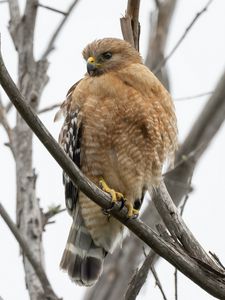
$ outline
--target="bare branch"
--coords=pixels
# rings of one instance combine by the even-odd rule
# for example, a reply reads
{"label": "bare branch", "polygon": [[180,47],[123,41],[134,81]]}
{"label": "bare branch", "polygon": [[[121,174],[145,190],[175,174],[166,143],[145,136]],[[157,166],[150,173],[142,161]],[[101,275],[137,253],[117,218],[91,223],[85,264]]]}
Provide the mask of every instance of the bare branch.
{"label": "bare branch", "polygon": [[159,288],[160,291],[162,295],[164,300],[167,300],[167,298],[165,294],[160,281],[156,271],[155,270],[153,266],[152,265],[151,270],[153,275],[155,279],[156,284]]}
{"label": "bare branch", "polygon": [[[120,204],[115,204],[111,214],[126,226],[157,253],[168,261],[184,274],[212,295],[221,299],[225,299],[225,273],[214,269],[212,267],[205,270],[206,264],[199,264],[197,260],[189,256],[186,251],[183,251],[179,244],[172,244],[166,241],[152,230],[140,220],[136,219],[127,219],[127,213],[126,208],[121,209]],[[8,96],[24,119],[50,153],[71,179],[74,184],[79,186],[80,190],[86,194],[88,198],[92,199],[96,203],[105,209],[111,208],[111,200],[108,194],[105,193],[96,186],[87,178],[80,171],[75,164],[73,164],[66,154],[47,130],[37,116],[26,102],[9,75],[6,69],[1,54],[0,56],[0,82]],[[225,94],[225,89],[223,85],[223,91]]]}
{"label": "bare branch", "polygon": [[206,4],[201,11],[199,11],[191,22],[188,26],[185,31],[175,45],[170,52],[158,65],[153,71],[154,74],[158,74],[158,73],[161,69],[167,62],[175,52],[177,49],[181,44],[193,26],[202,14],[207,11],[208,8],[213,1],[214,0],[209,0]]}
{"label": "bare branch", "polygon": [[10,126],[6,115],[6,111],[5,106],[4,108],[1,98],[1,94],[0,97],[0,122],[5,130],[8,136],[9,142],[7,144],[11,150],[14,157],[15,157],[15,154],[13,146],[13,132]]}
{"label": "bare branch", "polygon": [[202,248],[198,242],[188,228],[179,214],[178,210],[169,195],[166,188],[165,184],[162,182],[157,189],[154,190],[154,194],[152,198],[157,210],[171,234],[175,241],[178,240],[184,247],[184,249],[188,251],[192,257],[197,257],[204,261],[203,262],[212,266],[219,271],[222,271],[207,254]]}
{"label": "bare branch", "polygon": [[213,258],[220,266],[222,268],[225,270],[225,267],[222,263],[219,258],[216,254],[211,252],[210,250],[209,253]]}
{"label": "bare branch", "polygon": [[[178,271],[179,270],[175,269],[174,274],[174,284],[175,296],[175,300],[178,300]],[[188,200],[189,196],[189,192],[187,190],[187,192],[184,199],[182,204],[180,208],[180,214],[182,217],[184,210],[184,209]],[[191,182],[192,180],[192,176],[191,176],[188,181],[189,189],[190,191]]]}
{"label": "bare branch", "polygon": [[178,300],[178,271],[175,267],[174,275],[175,289],[175,300]]}
{"label": "bare branch", "polygon": [[16,26],[20,21],[20,12],[19,7],[18,0],[8,0],[7,2],[9,3],[10,19],[11,17],[10,23],[14,23]]}
{"label": "bare branch", "polygon": [[[176,6],[177,0],[166,0],[164,1],[158,1],[158,4],[156,6],[156,10],[151,13],[150,18],[150,24],[149,28],[150,28],[149,36],[148,51],[145,62],[146,66],[151,70],[155,69],[155,68],[164,57],[164,54],[171,23],[172,17]],[[162,67],[157,75],[158,78],[169,91],[169,80],[167,72],[167,69]]]}
{"label": "bare branch", "polygon": [[0,4],[8,2],[8,0],[1,0],[0,3]]}
{"label": "bare branch", "polygon": [[76,5],[78,4],[79,0],[73,0],[70,6],[65,14],[64,18],[62,20],[59,24],[51,38],[41,58],[42,60],[47,58],[50,53],[54,50],[55,46],[55,42],[68,19]]}
{"label": "bare branch", "polygon": [[39,110],[38,112],[39,116],[40,114],[48,112],[59,107],[61,107],[59,106],[63,103],[57,103],[59,104],[54,104],[52,105]]}
{"label": "bare branch", "polygon": [[54,205],[50,207],[49,208],[47,212],[42,212],[42,222],[43,232],[44,230],[46,225],[54,223],[54,221],[50,221],[50,219],[59,214],[67,210],[65,209],[61,209],[61,205]]}
{"label": "bare branch", "polygon": [[43,289],[46,295],[42,295],[43,299],[60,300],[55,294],[52,288],[45,272],[41,264],[39,264],[32,252],[30,250],[29,246],[26,241],[20,233],[16,226],[13,222],[1,203],[0,204],[0,214],[8,226],[18,242],[23,252],[23,253],[28,259],[35,271],[41,283]]}
{"label": "bare branch", "polygon": [[182,97],[174,98],[172,99],[175,101],[181,101],[190,100],[206,96],[211,95],[212,95],[213,91],[209,91],[209,92],[202,93],[191,96]]}
{"label": "bare branch", "polygon": [[129,284],[125,295],[125,300],[135,300],[139,293],[142,287],[146,281],[150,268],[154,260],[154,257],[152,256],[147,256],[144,261],[138,272],[137,269]]}
{"label": "bare branch", "polygon": [[139,50],[139,46],[140,28],[140,24],[138,18],[139,18],[139,14],[140,0],[128,0],[127,9],[124,17],[120,19],[121,27],[122,32],[124,40],[125,40],[130,43],[133,47]]}
{"label": "bare branch", "polygon": [[49,6],[44,5],[40,3],[38,3],[38,6],[49,10],[63,15],[66,16],[67,14],[67,12],[64,12],[62,11]]}

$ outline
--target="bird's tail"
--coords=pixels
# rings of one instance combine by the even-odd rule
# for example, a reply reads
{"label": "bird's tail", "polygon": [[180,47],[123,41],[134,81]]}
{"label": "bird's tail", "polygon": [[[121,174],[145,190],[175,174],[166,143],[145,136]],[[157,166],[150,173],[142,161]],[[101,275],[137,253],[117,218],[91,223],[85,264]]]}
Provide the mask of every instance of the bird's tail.
{"label": "bird's tail", "polygon": [[70,231],[66,246],[60,264],[61,269],[67,272],[71,279],[71,280],[80,285],[89,286],[94,285],[98,279],[102,272],[104,259],[107,253],[103,248],[96,246],[84,224],[83,219],[79,211],[79,207],[76,207],[76,211]]}

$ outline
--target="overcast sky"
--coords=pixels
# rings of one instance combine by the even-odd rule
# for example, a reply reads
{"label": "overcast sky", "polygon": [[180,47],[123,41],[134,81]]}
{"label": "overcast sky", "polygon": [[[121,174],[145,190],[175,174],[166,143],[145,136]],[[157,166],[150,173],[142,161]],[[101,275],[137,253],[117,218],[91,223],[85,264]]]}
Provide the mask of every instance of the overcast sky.
{"label": "overcast sky", "polygon": [[[57,103],[63,100],[68,89],[75,82],[85,73],[85,64],[80,53],[86,44],[97,38],[110,37],[121,37],[119,18],[123,15],[127,4],[126,0],[117,1],[95,0],[81,0],[56,43],[56,50],[51,54],[49,71],[50,81],[43,94],[41,107]],[[225,0],[214,0],[208,11],[199,19],[174,55],[168,62],[171,84],[171,93],[174,99],[212,91],[221,75],[225,65]],[[205,248],[214,252],[225,262],[224,214],[225,208],[225,185],[224,181],[225,151],[225,126],[223,126],[199,164],[193,178],[194,191],[191,195],[185,210],[184,217],[187,224]],[[56,224],[48,226],[44,236],[45,257],[47,273],[56,293],[65,300],[81,300],[85,289],[72,284],[66,274],[62,273],[58,266],[67,237],[71,220],[65,212],[56,218]],[[23,267],[17,243],[2,220],[0,220],[0,243],[1,247],[0,264],[0,295],[5,300],[29,300],[25,287]],[[52,204],[64,204],[63,189],[61,181],[61,169],[35,137],[34,142],[34,165],[38,174],[37,189],[38,196],[41,200],[41,207],[46,208]],[[0,175],[1,201],[7,209],[11,216],[15,221],[15,166],[10,151],[3,145],[8,139],[0,126]],[[166,52],[169,52],[195,15],[205,4],[207,0],[178,0],[177,6],[170,33]],[[207,101],[208,96],[184,101],[175,101],[178,120],[179,138],[182,142],[194,121]],[[37,20],[35,47],[35,52],[37,59],[44,49],[46,44],[61,16],[55,13],[40,8]],[[7,66],[12,76],[16,81],[17,59],[7,28],[9,18],[7,3],[0,4],[0,24],[2,51]],[[179,300],[186,300],[193,299],[206,300],[215,299],[179,273]],[[149,15],[154,1],[142,0],[140,11],[141,33],[140,49],[141,53],[145,58],[147,44]],[[156,269],[167,295],[168,299],[174,299],[173,267],[166,262],[161,260]],[[137,300],[151,299],[158,300],[162,297],[150,276]],[[55,111],[41,116],[42,121],[57,139],[61,123],[53,123]],[[70,0],[49,0],[42,3],[65,11],[69,5]],[[14,125],[14,113],[10,113],[10,120]],[[23,8],[24,1],[18,1]],[[5,104],[7,99],[2,91]]]}

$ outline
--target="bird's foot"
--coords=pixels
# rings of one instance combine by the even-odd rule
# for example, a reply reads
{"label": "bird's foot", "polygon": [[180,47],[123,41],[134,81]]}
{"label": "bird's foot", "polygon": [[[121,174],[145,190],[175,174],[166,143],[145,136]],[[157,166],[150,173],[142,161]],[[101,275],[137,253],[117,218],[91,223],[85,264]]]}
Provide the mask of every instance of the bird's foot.
{"label": "bird's foot", "polygon": [[99,182],[101,189],[105,192],[109,194],[110,194],[112,201],[112,207],[108,209],[102,211],[106,214],[109,214],[110,211],[113,207],[116,202],[121,202],[121,210],[125,204],[126,199],[125,198],[123,194],[114,190],[109,187],[103,178],[101,178]]}
{"label": "bird's foot", "polygon": [[105,192],[109,194],[110,194],[112,200],[112,204],[111,208],[107,209],[104,209],[103,212],[104,214],[109,215],[110,213],[110,209],[111,211],[113,207],[116,202],[121,202],[121,206],[120,209],[121,209],[125,206],[127,209],[127,217],[130,218],[137,218],[139,214],[139,210],[138,210],[134,208],[132,203],[127,200],[122,193],[118,192],[117,192],[109,187],[103,178],[101,178],[99,182],[101,189]]}
{"label": "bird's foot", "polygon": [[127,200],[124,204],[127,209],[127,214],[128,218],[134,218],[134,219],[138,217],[139,213],[139,210],[135,209],[133,206],[133,204],[128,201]]}

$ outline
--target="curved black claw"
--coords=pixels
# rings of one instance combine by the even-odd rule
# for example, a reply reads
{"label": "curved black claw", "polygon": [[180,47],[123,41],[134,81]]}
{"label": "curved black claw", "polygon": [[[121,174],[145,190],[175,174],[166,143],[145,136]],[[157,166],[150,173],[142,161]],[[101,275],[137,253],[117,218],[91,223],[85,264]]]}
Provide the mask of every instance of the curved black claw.
{"label": "curved black claw", "polygon": [[127,199],[123,198],[120,200],[121,204],[119,210],[122,210],[125,205],[126,200]]}
{"label": "curved black claw", "polygon": [[111,207],[107,209],[102,209],[104,215],[109,216],[110,214],[110,212],[113,208],[115,203],[113,201],[111,204]]}

